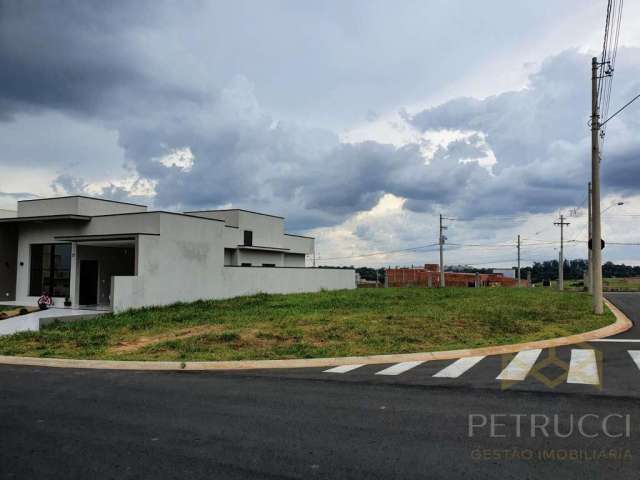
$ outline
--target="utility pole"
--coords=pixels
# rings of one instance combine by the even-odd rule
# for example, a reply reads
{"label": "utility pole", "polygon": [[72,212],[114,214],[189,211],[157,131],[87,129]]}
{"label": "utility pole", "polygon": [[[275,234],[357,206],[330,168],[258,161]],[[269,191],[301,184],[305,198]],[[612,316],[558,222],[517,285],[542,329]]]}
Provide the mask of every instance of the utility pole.
{"label": "utility pole", "polygon": [[444,215],[440,214],[439,221],[439,244],[440,266],[440,286],[441,288],[445,287],[444,263],[443,254],[443,247],[446,236],[445,238],[443,231],[448,227],[443,226],[443,216]]}
{"label": "utility pole", "polygon": [[591,240],[592,248],[592,252],[591,256],[592,260],[593,292],[593,310],[595,314],[603,314],[602,273],[601,230],[600,189],[600,174],[599,141],[598,137],[600,128],[600,123],[598,107],[598,62],[596,57],[592,57],[592,104],[591,127],[592,139],[591,137],[592,191],[592,235]]}
{"label": "utility pole", "polygon": [[517,286],[521,288],[521,264],[520,266],[521,260],[521,244],[520,235],[518,235],[517,240]]}
{"label": "utility pole", "polygon": [[560,222],[554,222],[554,225],[560,226],[560,248],[559,257],[558,286],[558,290],[563,291],[563,270],[564,265],[563,246],[563,230],[565,225],[569,225],[570,224],[564,221],[564,217],[561,213],[560,218]]}
{"label": "utility pole", "polygon": [[[592,256],[592,252],[590,248],[588,248],[588,258],[587,281],[587,285],[588,293],[591,294],[593,293],[593,273]],[[592,239],[592,193],[591,182],[588,182],[588,239]]]}

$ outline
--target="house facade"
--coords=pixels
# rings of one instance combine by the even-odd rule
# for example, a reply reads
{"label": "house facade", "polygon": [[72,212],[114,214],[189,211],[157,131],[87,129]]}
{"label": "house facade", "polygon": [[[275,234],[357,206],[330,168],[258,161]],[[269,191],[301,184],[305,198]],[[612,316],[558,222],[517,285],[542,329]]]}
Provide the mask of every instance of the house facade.
{"label": "house facade", "polygon": [[180,213],[147,210],[147,206],[79,196],[19,201],[15,216],[0,217],[0,301],[13,301],[23,304],[32,304],[45,292],[52,296],[56,305],[62,305],[67,298],[74,307],[93,306],[120,311],[132,308],[203,299],[225,298],[256,293],[286,293],[355,288],[354,270],[307,268],[305,259],[314,253],[314,238],[284,233],[284,218],[240,209],[200,211]]}

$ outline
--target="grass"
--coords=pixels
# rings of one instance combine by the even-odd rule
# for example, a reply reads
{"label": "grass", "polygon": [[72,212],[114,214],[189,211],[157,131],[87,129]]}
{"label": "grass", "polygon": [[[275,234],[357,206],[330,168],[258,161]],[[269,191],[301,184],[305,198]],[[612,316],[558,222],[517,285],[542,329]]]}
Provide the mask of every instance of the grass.
{"label": "grass", "polygon": [[215,301],[206,301],[130,311],[72,323],[48,325],[39,332],[27,332],[0,338],[0,354],[51,357],[134,360],[227,360],[295,358],[414,352],[486,346],[544,339],[592,330],[614,322],[614,315],[595,316],[590,313],[590,296],[576,292],[559,292],[548,289],[462,289],[389,288],[385,289],[363,289],[288,295],[260,295]]}
{"label": "grass", "polygon": [[606,291],[640,291],[640,277],[617,278],[613,277],[614,278],[603,278],[603,289]]}
{"label": "grass", "polygon": [[[619,291],[624,292],[636,292],[640,291],[640,277],[624,277],[620,278],[616,277],[607,277],[603,279],[603,290],[606,292],[615,292]],[[584,284],[582,280],[570,280],[565,282],[565,289],[584,290]],[[555,287],[556,282],[552,282],[552,288]]]}
{"label": "grass", "polygon": [[12,306],[8,306],[0,305],[0,312],[5,311],[12,310],[19,307]]}

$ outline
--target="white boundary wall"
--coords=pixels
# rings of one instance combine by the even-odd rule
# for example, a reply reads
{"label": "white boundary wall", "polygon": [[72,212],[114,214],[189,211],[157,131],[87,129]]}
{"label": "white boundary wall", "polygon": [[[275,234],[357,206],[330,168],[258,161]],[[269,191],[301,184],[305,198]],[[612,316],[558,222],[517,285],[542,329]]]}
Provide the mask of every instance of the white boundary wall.
{"label": "white boundary wall", "polygon": [[352,289],[356,287],[354,270],[346,269],[305,268],[237,267],[224,267],[222,274],[224,288],[223,297],[229,297],[262,293],[289,293],[316,292],[324,289],[329,290]]}
{"label": "white boundary wall", "polygon": [[[208,271],[190,272],[181,277],[185,288],[177,290],[160,285],[155,277],[113,277],[114,312],[120,312],[129,309],[147,306],[166,305],[178,302],[186,302],[204,299],[220,299],[259,293],[279,294],[292,293],[316,292],[324,290],[356,289],[355,270],[345,269],[260,267],[222,267]],[[199,287],[190,289],[190,274],[202,282]]]}

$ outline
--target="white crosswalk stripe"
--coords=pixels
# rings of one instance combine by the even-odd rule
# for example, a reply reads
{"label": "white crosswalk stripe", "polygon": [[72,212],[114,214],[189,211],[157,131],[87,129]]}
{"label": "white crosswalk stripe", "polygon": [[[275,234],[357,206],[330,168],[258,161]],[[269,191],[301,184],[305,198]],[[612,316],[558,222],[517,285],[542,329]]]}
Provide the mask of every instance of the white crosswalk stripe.
{"label": "white crosswalk stripe", "polygon": [[[567,384],[600,385],[601,381],[597,358],[597,351],[592,349],[571,349],[571,354],[566,382]],[[538,361],[542,353],[542,349],[532,349],[518,352],[502,370],[495,380],[518,382],[525,381]],[[487,356],[473,356],[458,359],[433,375],[437,378],[459,378]],[[388,376],[397,376],[417,367],[427,361],[409,361],[394,364],[376,372],[375,375]],[[346,364],[323,370],[326,373],[346,374],[367,365],[365,364]],[[627,350],[635,366],[640,370],[640,350]]]}
{"label": "white crosswalk stripe", "polygon": [[639,369],[640,369],[640,350],[629,350],[628,352]]}
{"label": "white crosswalk stripe", "polygon": [[576,384],[585,384],[596,385],[600,384],[595,351],[590,349],[572,349],[567,383]]}
{"label": "white crosswalk stripe", "polygon": [[456,361],[432,376],[442,378],[457,378],[475,365],[486,357],[484,356],[473,356],[471,357],[467,357],[461,358]]}
{"label": "white crosswalk stripe", "polygon": [[349,365],[343,365],[335,367],[329,369],[324,371],[324,373],[346,373],[354,370],[363,366],[365,364],[353,364]]}
{"label": "white crosswalk stripe", "polygon": [[542,350],[540,349],[533,349],[519,352],[511,361],[503,371],[498,375],[497,380],[510,381],[524,381],[537,360]]}
{"label": "white crosswalk stripe", "polygon": [[380,371],[375,373],[377,375],[398,375],[416,367],[425,361],[411,361],[409,362],[404,362],[398,363]]}

